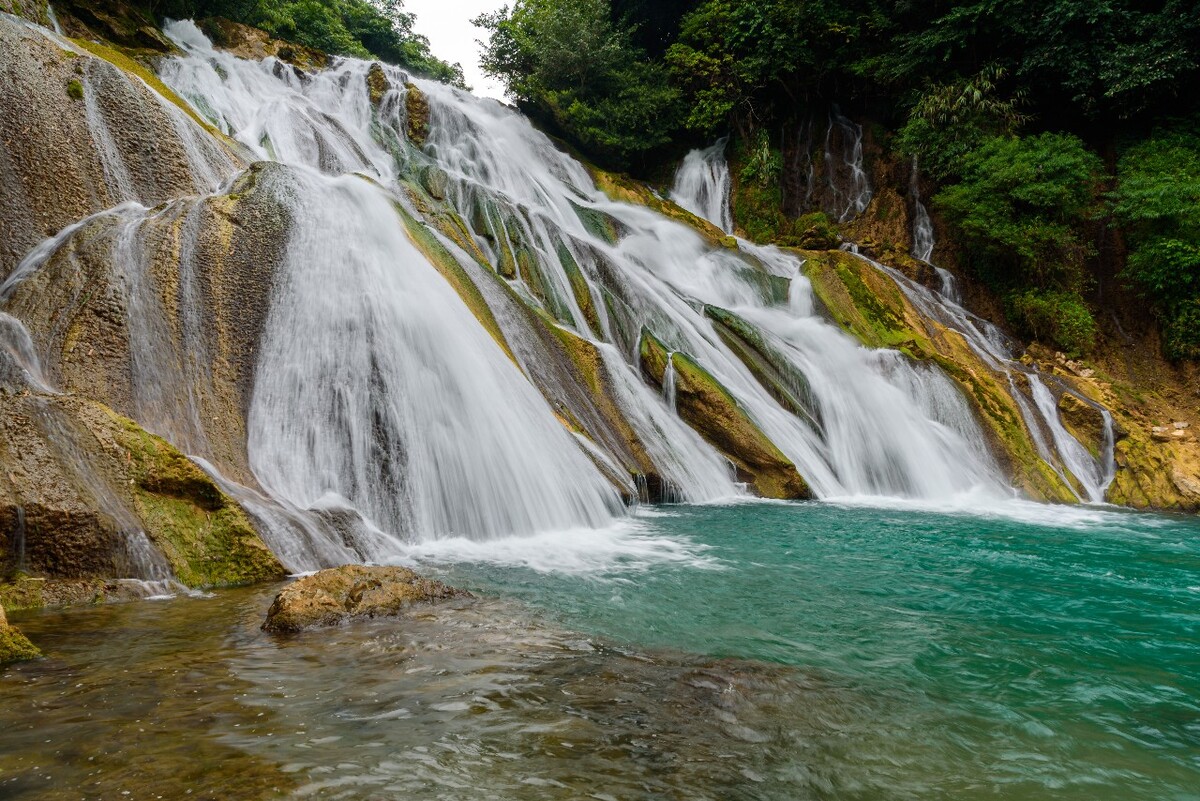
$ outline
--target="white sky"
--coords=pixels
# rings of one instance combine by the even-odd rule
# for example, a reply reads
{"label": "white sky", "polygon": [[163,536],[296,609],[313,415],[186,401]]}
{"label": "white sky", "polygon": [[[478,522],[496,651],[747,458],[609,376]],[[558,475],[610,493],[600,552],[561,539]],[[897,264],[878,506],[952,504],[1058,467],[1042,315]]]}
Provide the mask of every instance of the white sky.
{"label": "white sky", "polygon": [[503,89],[499,84],[483,75],[479,68],[479,48],[475,40],[483,38],[484,31],[473,26],[470,20],[482,13],[493,11],[506,4],[505,0],[404,0],[404,9],[416,15],[415,32],[428,37],[433,55],[451,63],[459,62],[463,67],[467,84],[479,95],[503,99]]}

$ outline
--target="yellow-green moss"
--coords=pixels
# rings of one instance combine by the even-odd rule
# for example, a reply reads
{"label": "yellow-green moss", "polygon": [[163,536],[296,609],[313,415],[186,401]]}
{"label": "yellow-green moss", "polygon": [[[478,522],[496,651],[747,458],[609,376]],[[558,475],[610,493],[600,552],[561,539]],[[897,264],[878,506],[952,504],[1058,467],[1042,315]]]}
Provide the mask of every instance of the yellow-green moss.
{"label": "yellow-green moss", "polygon": [[84,92],[82,83],[78,79],[73,79],[67,82],[67,95],[73,99],[78,100],[83,98]]}
{"label": "yellow-green moss", "polygon": [[391,88],[390,83],[380,63],[374,61],[370,66],[366,78],[368,89],[369,98],[372,105],[378,106],[386,94]]}
{"label": "yellow-green moss", "polygon": [[417,147],[422,147],[428,138],[430,118],[430,107],[428,99],[415,84],[409,83],[405,85],[407,91],[405,96],[406,116],[406,134],[409,140]]}
{"label": "yellow-green moss", "polygon": [[986,366],[959,333],[923,319],[912,307],[894,281],[859,258],[840,252],[806,253],[805,270],[816,295],[840,327],[870,348],[895,348],[914,359],[935,361],[960,387],[976,412],[1013,481],[1032,498],[1071,503],[1077,498],[1054,469],[1040,457],[1005,379]]}
{"label": "yellow-green moss", "polygon": [[628,177],[608,172],[585,162],[584,163],[598,189],[614,201],[644,206],[694,229],[714,247],[737,248],[736,240],[729,237],[715,225],[695,215],[672,202],[659,197],[647,186]]}
{"label": "yellow-green moss", "polygon": [[164,440],[147,432],[128,419],[108,411],[113,423],[113,434],[126,454],[133,483],[131,489],[136,510],[152,540],[165,556],[178,580],[191,587],[233,586],[280,579],[287,574],[282,566],[261,541],[245,512],[222,492],[202,470]]}
{"label": "yellow-green moss", "polygon": [[15,627],[0,623],[0,665],[35,659],[41,657],[41,652]]}

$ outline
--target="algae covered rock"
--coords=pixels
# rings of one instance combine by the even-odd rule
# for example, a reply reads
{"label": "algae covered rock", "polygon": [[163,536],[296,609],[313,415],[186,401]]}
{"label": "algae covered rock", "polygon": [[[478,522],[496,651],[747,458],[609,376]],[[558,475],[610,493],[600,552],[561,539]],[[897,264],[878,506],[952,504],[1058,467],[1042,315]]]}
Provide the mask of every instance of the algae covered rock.
{"label": "algae covered rock", "polygon": [[391,89],[391,85],[383,68],[379,62],[374,62],[370,65],[366,79],[369,97],[372,105],[377,106],[382,102],[383,98]]}
{"label": "algae covered rock", "polygon": [[652,382],[661,388],[670,358],[675,371],[676,407],[680,416],[714,447],[726,456],[735,466],[740,480],[747,482],[763,497],[778,499],[811,499],[811,491],[793,464],[756,425],[727,390],[716,379],[687,356],[680,353],[669,354],[665,346],[647,331],[643,333],[640,350],[643,371]]}
{"label": "algae covered rock", "polygon": [[0,606],[0,665],[20,661],[35,659],[41,656],[40,651],[15,627],[8,625],[4,610]]}
{"label": "algae covered rock", "polygon": [[430,107],[429,100],[421,90],[413,83],[406,84],[405,105],[407,115],[406,134],[411,142],[418,147],[423,146],[429,134],[430,116]]}
{"label": "algae covered rock", "polygon": [[408,569],[399,567],[373,567],[350,565],[322,571],[300,579],[281,591],[269,608],[263,630],[285,633],[313,628],[338,625],[353,619],[396,616],[415,604],[470,597],[469,593],[420,576]]}

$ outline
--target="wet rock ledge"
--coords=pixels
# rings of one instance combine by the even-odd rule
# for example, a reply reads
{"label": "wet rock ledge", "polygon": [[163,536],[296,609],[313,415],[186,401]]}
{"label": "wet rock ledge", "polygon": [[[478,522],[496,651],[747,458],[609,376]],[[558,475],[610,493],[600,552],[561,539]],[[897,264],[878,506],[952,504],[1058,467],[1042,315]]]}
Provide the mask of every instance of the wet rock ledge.
{"label": "wet rock ledge", "polygon": [[351,565],[322,571],[298,580],[278,594],[268,612],[263,629],[270,632],[291,633],[313,628],[339,625],[357,619],[400,615],[413,605],[460,598],[471,598],[470,593],[421,576],[406,568],[396,567],[371,567]]}

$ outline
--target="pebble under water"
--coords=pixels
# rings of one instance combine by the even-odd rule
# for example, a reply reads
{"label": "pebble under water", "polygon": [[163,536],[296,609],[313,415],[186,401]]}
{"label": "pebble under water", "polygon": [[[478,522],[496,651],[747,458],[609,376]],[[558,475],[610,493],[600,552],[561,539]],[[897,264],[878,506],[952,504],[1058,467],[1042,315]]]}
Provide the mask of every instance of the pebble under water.
{"label": "pebble under water", "polygon": [[580,535],[521,542],[426,544],[412,554],[427,572],[477,592],[479,599],[413,611],[413,616],[279,638],[258,630],[274,587],[222,592],[207,597],[12,615],[48,657],[0,672],[0,797],[8,799],[149,798],[542,799],[1197,799],[1200,790],[1200,520],[1015,503],[988,514],[858,505],[746,503],[720,507],[667,507],[640,514],[605,546],[580,544]]}

